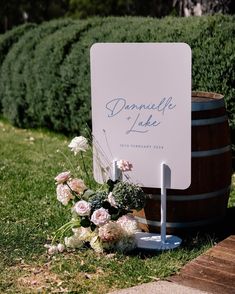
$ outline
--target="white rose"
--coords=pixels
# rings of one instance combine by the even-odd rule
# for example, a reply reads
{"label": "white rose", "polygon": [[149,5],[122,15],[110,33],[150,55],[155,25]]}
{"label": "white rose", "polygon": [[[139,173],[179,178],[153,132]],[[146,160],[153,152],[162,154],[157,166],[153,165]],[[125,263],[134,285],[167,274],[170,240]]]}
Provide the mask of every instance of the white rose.
{"label": "white rose", "polygon": [[103,208],[101,208],[93,212],[92,217],[91,215],[91,220],[94,224],[98,226],[102,226],[106,224],[110,219],[111,217],[107,210]]}
{"label": "white rose", "polygon": [[117,204],[113,195],[111,191],[108,195],[108,202],[109,202],[111,206],[116,207],[117,207]]}
{"label": "white rose", "polygon": [[89,216],[90,214],[91,208],[91,204],[86,201],[82,200],[78,201],[74,206],[74,211],[80,216]]}
{"label": "white rose", "polygon": [[73,235],[74,236],[66,237],[65,236],[64,243],[65,241],[65,246],[71,248],[79,248],[83,246],[83,243],[77,236]]}
{"label": "white rose", "polygon": [[93,236],[90,227],[80,227],[78,228],[72,228],[72,232],[73,231],[75,236],[80,239],[80,240],[85,242],[90,241],[90,240],[92,237]]}
{"label": "white rose", "polygon": [[78,136],[80,137],[76,137],[72,139],[72,140],[68,146],[75,155],[81,151],[85,151],[84,152],[88,149],[88,142],[86,138],[82,136]]}
{"label": "white rose", "polygon": [[57,198],[58,201],[62,203],[62,204],[66,206],[70,200],[71,199],[75,198],[74,197],[71,192],[70,188],[66,185],[60,184],[58,184],[56,188]]}
{"label": "white rose", "polygon": [[118,219],[117,222],[128,236],[134,235],[136,232],[140,231],[138,227],[138,224],[134,217],[131,215],[124,215]]}

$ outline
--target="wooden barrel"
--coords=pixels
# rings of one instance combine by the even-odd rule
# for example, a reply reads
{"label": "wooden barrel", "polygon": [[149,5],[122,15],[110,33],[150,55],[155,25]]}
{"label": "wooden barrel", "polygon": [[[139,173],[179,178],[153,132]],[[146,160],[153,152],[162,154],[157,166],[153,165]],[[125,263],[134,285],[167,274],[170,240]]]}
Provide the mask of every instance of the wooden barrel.
{"label": "wooden barrel", "polygon": [[[167,232],[172,233],[194,228],[196,229],[220,222],[225,217],[230,189],[232,169],[232,157],[230,141],[230,133],[223,96],[215,93],[201,92],[192,92],[192,145],[191,184],[189,188],[185,190],[179,190],[167,189]],[[160,189],[149,189],[145,188],[148,197],[146,207],[142,210],[134,213],[141,227],[144,231],[155,232],[159,232],[160,228]]]}

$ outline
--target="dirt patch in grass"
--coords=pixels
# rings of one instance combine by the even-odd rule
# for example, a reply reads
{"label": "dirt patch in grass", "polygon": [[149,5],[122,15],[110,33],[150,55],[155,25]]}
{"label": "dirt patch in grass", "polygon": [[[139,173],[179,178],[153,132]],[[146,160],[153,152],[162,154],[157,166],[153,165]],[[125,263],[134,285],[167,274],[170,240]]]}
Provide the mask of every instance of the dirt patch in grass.
{"label": "dirt patch in grass", "polygon": [[64,293],[68,292],[68,289],[64,288],[63,285],[64,282],[60,279],[58,275],[50,271],[50,263],[47,263],[42,266],[36,266],[23,263],[16,266],[11,269],[20,272],[20,274],[17,278],[15,282],[16,282],[16,288],[20,290],[23,293],[35,293],[47,291],[53,292]]}
{"label": "dirt patch in grass", "polygon": [[[15,266],[10,268],[11,275],[14,271],[15,275],[14,281],[15,287],[19,292],[16,293],[70,293],[71,288],[79,289],[83,289],[84,286],[90,290],[89,284],[92,285],[96,285],[95,289],[102,289],[102,291],[106,291],[109,289],[105,289],[105,285],[98,285],[99,279],[102,277],[106,276],[105,272],[101,268],[97,267],[95,273],[77,272],[70,273],[65,270],[58,273],[53,272],[53,261],[49,261],[41,266],[33,264],[28,264],[23,262]],[[89,290],[87,293],[91,293]]]}

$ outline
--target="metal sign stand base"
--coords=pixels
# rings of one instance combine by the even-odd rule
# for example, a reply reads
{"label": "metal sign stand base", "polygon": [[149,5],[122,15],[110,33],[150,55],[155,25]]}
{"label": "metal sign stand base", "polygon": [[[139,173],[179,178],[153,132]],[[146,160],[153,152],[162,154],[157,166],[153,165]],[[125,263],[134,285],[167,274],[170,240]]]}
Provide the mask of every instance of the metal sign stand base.
{"label": "metal sign stand base", "polygon": [[165,163],[162,163],[161,166],[161,234],[150,233],[146,233],[140,232],[141,233],[136,233],[136,236],[137,248],[141,249],[154,250],[167,250],[176,248],[180,245],[182,241],[179,237],[171,235],[166,235],[166,192],[167,180],[169,180],[166,176],[166,167]]}

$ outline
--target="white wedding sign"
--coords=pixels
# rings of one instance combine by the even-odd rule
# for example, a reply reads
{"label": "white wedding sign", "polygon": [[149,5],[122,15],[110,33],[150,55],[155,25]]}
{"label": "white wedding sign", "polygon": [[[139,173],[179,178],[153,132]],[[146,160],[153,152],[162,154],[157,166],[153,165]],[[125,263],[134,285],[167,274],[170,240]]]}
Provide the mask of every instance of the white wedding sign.
{"label": "white wedding sign", "polygon": [[161,164],[165,163],[169,168],[170,180],[167,184],[167,188],[185,189],[190,185],[191,179],[191,49],[186,43],[96,43],[91,48],[90,54],[91,68],[92,123],[94,154],[93,162],[95,179],[102,184],[111,176],[113,160],[125,159],[133,164],[133,170],[125,175],[134,183],[139,184],[143,187],[161,187]]}

